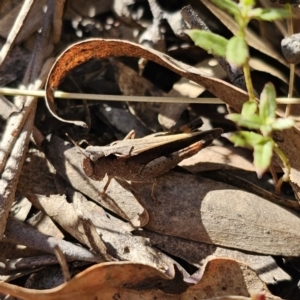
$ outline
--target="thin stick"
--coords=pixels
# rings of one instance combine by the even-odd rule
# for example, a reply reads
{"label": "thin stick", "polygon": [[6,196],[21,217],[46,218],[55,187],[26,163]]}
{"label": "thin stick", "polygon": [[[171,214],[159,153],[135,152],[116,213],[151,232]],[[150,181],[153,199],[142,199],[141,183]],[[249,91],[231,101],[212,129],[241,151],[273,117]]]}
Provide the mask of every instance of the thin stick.
{"label": "thin stick", "polygon": [[64,278],[65,282],[68,282],[71,278],[71,274],[70,274],[67,262],[67,260],[62,251],[58,245],[55,245],[54,249],[56,257],[60,265]]}
{"label": "thin stick", "polygon": [[8,36],[6,42],[3,46],[0,53],[0,69],[6,58],[9,52],[12,48],[28,16],[30,11],[32,8],[35,1],[36,0],[26,0],[22,6],[21,11],[20,11]]}

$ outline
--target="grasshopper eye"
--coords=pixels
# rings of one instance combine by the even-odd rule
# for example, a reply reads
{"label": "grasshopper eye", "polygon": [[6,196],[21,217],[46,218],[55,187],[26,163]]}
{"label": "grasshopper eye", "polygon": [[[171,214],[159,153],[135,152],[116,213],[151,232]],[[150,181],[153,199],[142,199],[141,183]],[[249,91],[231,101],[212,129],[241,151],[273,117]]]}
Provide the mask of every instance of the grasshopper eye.
{"label": "grasshopper eye", "polygon": [[82,168],[85,173],[88,177],[92,177],[94,173],[94,169],[91,161],[88,157],[85,157],[82,162]]}

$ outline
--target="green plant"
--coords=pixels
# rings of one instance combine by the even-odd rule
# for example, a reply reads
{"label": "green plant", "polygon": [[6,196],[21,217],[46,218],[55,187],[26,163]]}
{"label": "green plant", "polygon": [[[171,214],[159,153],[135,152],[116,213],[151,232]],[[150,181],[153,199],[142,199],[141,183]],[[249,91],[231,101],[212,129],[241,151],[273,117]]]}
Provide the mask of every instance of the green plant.
{"label": "green plant", "polygon": [[237,34],[228,40],[221,36],[213,33],[201,30],[188,30],[186,31],[196,45],[217,56],[225,57],[228,62],[238,67],[242,66],[249,98],[244,104],[241,113],[233,113],[225,116],[238,125],[256,131],[240,131],[233,133],[228,133],[224,135],[237,146],[254,148],[254,164],[258,177],[261,177],[265,171],[269,168],[274,151],[281,160],[284,167],[284,174],[280,180],[276,183],[276,192],[280,191],[282,181],[288,181],[290,173],[290,165],[287,157],[272,138],[272,132],[276,130],[281,130],[289,128],[294,124],[293,118],[276,118],[276,94],[275,89],[272,83],[267,83],[264,88],[260,96],[260,102],[256,100],[255,94],[250,74],[249,58],[250,59],[248,43],[246,41],[246,29],[251,19],[270,21],[289,18],[292,16],[289,9],[274,9],[254,8],[255,0],[241,0],[238,4],[231,0],[212,0],[213,3],[233,16],[239,28]]}

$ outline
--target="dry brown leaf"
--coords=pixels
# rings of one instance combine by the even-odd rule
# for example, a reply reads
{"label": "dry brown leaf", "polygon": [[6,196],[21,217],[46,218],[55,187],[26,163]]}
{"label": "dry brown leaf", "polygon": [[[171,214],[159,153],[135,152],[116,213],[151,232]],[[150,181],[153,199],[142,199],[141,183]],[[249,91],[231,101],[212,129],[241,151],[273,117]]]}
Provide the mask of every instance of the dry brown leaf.
{"label": "dry brown leaf", "polygon": [[94,203],[85,199],[81,194],[75,192],[72,203],[67,203],[65,196],[53,195],[49,197],[39,195],[31,198],[34,205],[45,212],[57,223],[79,241],[97,252],[93,244],[89,235],[85,230],[83,223],[86,219],[92,222],[101,238],[109,247],[109,254],[120,260],[126,260],[134,262],[146,263],[161,270],[165,270],[174,263],[169,257],[149,245],[148,239],[134,236],[130,233],[133,229],[129,224],[117,219],[110,215]]}
{"label": "dry brown leaf", "polygon": [[254,194],[272,202],[276,204],[281,205],[286,208],[296,212],[300,212],[300,208],[299,204],[293,197],[289,197],[286,195],[276,195],[274,192],[274,186],[269,183],[265,180],[258,179],[255,173],[241,170],[237,169],[232,170],[228,169],[229,170],[217,170],[205,172],[205,177],[213,180],[220,181],[227,184],[231,185],[237,188]]}
{"label": "dry brown leaf", "polygon": [[[0,188],[1,207],[0,212],[0,237],[4,233],[10,207],[13,202],[17,186],[18,181],[27,150],[34,122],[35,111],[37,104],[37,98],[32,96],[26,97],[16,97],[15,101],[15,105],[22,108],[22,112],[12,115],[7,121],[1,141],[0,166],[1,171]],[[35,51],[32,56],[31,62],[27,69],[25,76],[21,84],[27,87],[31,83],[31,89],[35,90],[41,87],[44,82],[43,74],[43,69],[47,68],[47,63],[44,64],[47,54],[51,48],[52,43],[48,43],[51,30],[51,22],[52,10],[55,3],[50,2],[48,6],[43,21],[41,33],[35,45]],[[33,1],[24,1],[25,7]],[[20,14],[25,11],[29,11],[26,9],[22,9]],[[24,16],[17,17],[24,20]]]}
{"label": "dry brown leaf", "polygon": [[11,115],[12,114],[18,111],[18,109],[14,106],[12,102],[8,101],[4,96],[0,95],[0,117],[5,120],[9,118]]}
{"label": "dry brown leaf", "polygon": [[287,273],[278,266],[275,259],[271,256],[261,255],[217,246],[193,241],[173,236],[164,235],[147,230],[136,232],[140,235],[149,238],[152,245],[173,256],[178,257],[191,264],[199,268],[200,268],[208,258],[217,257],[227,258],[237,260],[246,264],[255,271],[262,281],[263,281],[267,284],[275,284],[281,281],[288,281],[292,279]]}
{"label": "dry brown leaf", "polygon": [[[143,77],[140,76],[137,72],[123,64],[113,60],[113,64],[116,70],[116,75],[117,79],[120,89],[124,95],[135,96],[147,95],[156,96],[163,96],[166,94],[156,87],[150,82]],[[161,131],[161,127],[158,121],[158,114],[162,105],[161,103],[143,102],[128,102],[129,109],[140,121],[143,124],[154,131]]]}
{"label": "dry brown leaf", "polygon": [[125,110],[123,107],[119,108],[112,105],[107,110],[107,107],[99,106],[99,111],[104,118],[115,128],[117,129],[114,135],[115,135],[116,139],[121,140],[132,130],[135,130],[136,137],[143,137],[152,133],[149,129],[141,125],[140,121],[138,121],[136,117],[129,112],[129,110]]}
{"label": "dry brown leaf", "polygon": [[26,246],[17,245],[12,243],[6,242],[0,242],[0,245],[1,259],[6,259],[6,260],[23,258],[27,257],[31,257],[40,255],[44,253],[38,250],[26,247]]}
{"label": "dry brown leaf", "polygon": [[213,170],[221,168],[222,169],[228,169],[237,168],[250,171],[255,171],[252,161],[252,154],[249,150],[228,145],[229,146],[221,146],[213,145],[202,150],[193,156],[182,161],[179,165],[194,173],[205,171]]}
{"label": "dry brown leaf", "polygon": [[155,203],[151,197],[152,186],[146,183],[142,184],[131,183],[134,191],[140,198],[150,217],[146,228],[159,233],[176,236],[191,240],[259,253],[272,255],[299,256],[300,252],[299,237],[300,220],[297,214],[253,194],[233,188],[232,186],[187,174],[169,172],[163,176],[157,177],[157,183],[155,192],[158,198]]}
{"label": "dry brown leaf", "polygon": [[17,195],[15,200],[12,206],[10,211],[10,215],[17,219],[21,221],[25,221],[26,217],[27,219],[28,214],[31,209],[32,205],[28,199],[22,196],[18,195]]}
{"label": "dry brown leaf", "polygon": [[134,57],[141,57],[155,62],[173,71],[178,74],[191,80],[203,86],[209,91],[222,100],[237,110],[241,107],[243,102],[249,99],[246,92],[222,80],[202,74],[199,70],[152,49],[147,48],[137,44],[126,41],[116,40],[93,39],[77,43],[67,49],[58,57],[49,74],[45,88],[46,92],[46,100],[48,108],[53,115],[60,120],[66,122],[73,123],[80,126],[87,126],[83,121],[70,121],[60,118],[56,114],[55,105],[53,93],[58,87],[63,78],[75,67],[93,58],[102,59],[100,58],[125,56]]}
{"label": "dry brown leaf", "polygon": [[250,66],[252,69],[266,73],[268,73],[278,78],[285,83],[288,83],[288,79],[284,72],[284,70],[276,68],[275,66],[271,65],[267,62],[265,60],[261,59],[254,57],[256,58],[251,58],[249,62]]}
{"label": "dry brown leaf", "polygon": [[[187,108],[188,104],[186,103],[172,103],[174,104],[166,103],[162,103],[158,117],[159,123],[163,126],[164,130],[169,130],[173,128],[184,110]],[[181,78],[178,82],[173,85],[173,89],[166,96],[173,97],[180,97],[184,96],[187,97],[194,98],[198,97],[201,93],[205,91],[205,88],[192,81],[185,78]],[[209,76],[214,76],[218,78],[223,78],[225,73],[222,67],[219,65],[215,59],[210,58],[203,61],[195,66],[194,67],[199,69],[200,72]]]}
{"label": "dry brown leaf", "polygon": [[[200,72],[209,76],[217,78],[222,79],[226,77],[226,73],[223,68],[219,65],[217,60],[214,58],[210,57],[193,66],[193,67],[198,69]],[[191,81],[186,78],[181,78],[180,80],[173,85],[173,90],[178,91],[179,95],[184,96],[190,98],[195,98],[197,97],[205,91],[205,90],[206,89]]]}
{"label": "dry brown leaf", "polygon": [[83,221],[79,218],[78,214],[74,208],[72,204],[67,202],[65,195],[52,195],[49,197],[41,195],[37,195],[30,197],[31,202],[40,210],[41,210],[53,219],[57,223],[67,232],[70,234],[83,244],[94,250],[90,240],[84,229],[83,225]]}
{"label": "dry brown leaf", "polygon": [[[57,193],[57,189],[53,180],[53,174],[51,174],[49,166],[45,157],[44,153],[37,150],[30,150],[27,154],[22,169],[18,184],[18,190],[21,194],[25,195],[30,194],[44,194],[48,195]],[[40,179],[43,178],[43,180]]]}
{"label": "dry brown leaf", "polygon": [[102,300],[120,298],[125,300],[144,299],[176,299],[180,300],[197,299],[204,299],[218,297],[219,300],[226,299],[231,299],[225,296],[235,295],[242,297],[236,299],[246,299],[251,295],[264,293],[267,299],[280,299],[270,294],[263,282],[257,276],[254,271],[247,266],[239,262],[232,260],[219,258],[210,260],[203,269],[201,279],[196,285],[188,287],[182,280],[174,278],[174,274],[172,270],[169,276],[165,275],[157,270],[146,265],[124,262],[120,263],[105,263],[96,265],[89,268],[77,275],[70,281],[55,288],[48,290],[40,290],[28,289],[2,282],[0,284],[0,291],[26,300],[41,299],[47,300],[56,299],[95,299]]}
{"label": "dry brown leaf", "polygon": [[234,260],[222,258],[211,258],[201,271],[201,280],[195,286],[189,287],[182,298],[183,299],[199,299],[212,298],[218,296],[234,295],[247,296],[264,293],[267,299],[280,299],[280,298],[272,295],[268,290],[264,283],[260,280],[255,272],[245,264]]}
{"label": "dry brown leaf", "polygon": [[[130,112],[138,118],[138,120],[148,128],[154,131],[161,131],[162,127],[166,130],[173,128],[180,116],[187,106],[187,104],[177,104],[150,102],[128,102]],[[137,72],[123,64],[113,59],[113,63],[117,71],[117,79],[120,89],[124,95],[132,95],[139,96],[144,95],[158,97],[166,96],[179,97],[181,94],[174,90],[170,93],[166,94],[161,90],[156,87],[150,82],[143,77],[140,76]]]}
{"label": "dry brown leaf", "polygon": [[41,211],[40,211],[30,218],[31,219],[26,220],[26,224],[30,225],[35,228],[40,232],[46,235],[52,236],[56,238],[62,239],[64,238],[64,234],[62,232],[52,220],[51,218],[46,215]]}

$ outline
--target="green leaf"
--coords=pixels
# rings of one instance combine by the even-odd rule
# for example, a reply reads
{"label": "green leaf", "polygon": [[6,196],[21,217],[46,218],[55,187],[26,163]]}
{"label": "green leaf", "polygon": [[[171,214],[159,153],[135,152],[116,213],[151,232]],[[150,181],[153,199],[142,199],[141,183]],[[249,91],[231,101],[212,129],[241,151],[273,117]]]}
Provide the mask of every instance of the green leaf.
{"label": "green leaf", "polygon": [[245,64],[247,60],[249,57],[249,51],[248,46],[246,42],[243,38],[237,36],[233,36],[228,42],[226,49],[226,58],[228,62],[240,67]]}
{"label": "green leaf", "polygon": [[253,152],[254,160],[254,164],[256,171],[258,177],[261,178],[262,176],[270,166],[273,153],[274,141],[270,140],[262,144],[259,144],[254,147],[254,154]]}
{"label": "green leaf", "polygon": [[226,51],[226,47],[228,43],[228,40],[221,36],[207,31],[194,29],[190,29],[192,30],[187,30],[185,31],[190,37],[194,42],[196,45],[202,48],[207,51],[207,52],[218,56],[225,57]]}
{"label": "green leaf", "polygon": [[245,127],[249,129],[259,130],[263,123],[263,121],[260,117],[256,115],[253,115],[246,118],[244,116],[238,123],[239,126]]}
{"label": "green leaf", "polygon": [[247,143],[253,147],[256,145],[260,144],[265,143],[271,139],[269,137],[265,137],[258,133],[257,133],[250,131],[241,131],[241,134],[243,138],[247,141]]}
{"label": "green leaf", "polygon": [[236,146],[248,148],[252,148],[252,146],[250,146],[240,133],[241,132],[238,132],[234,133],[225,133],[221,135],[226,138],[230,141]]}
{"label": "green leaf", "polygon": [[254,150],[253,157],[254,155],[254,164],[258,177],[261,177],[268,168],[271,162],[272,157],[273,153],[273,149],[275,144],[272,138],[263,136],[254,132],[244,131],[239,132],[222,134],[223,137],[225,137],[235,144],[235,146],[247,147],[248,148],[253,148]]}
{"label": "green leaf", "polygon": [[230,120],[235,123],[237,123],[242,119],[242,115],[241,114],[233,113],[231,114],[229,114],[224,117],[229,120]]}
{"label": "green leaf", "polygon": [[246,101],[243,105],[241,113],[242,116],[247,116],[255,114],[257,111],[258,103],[255,101],[247,100],[249,101]]}
{"label": "green leaf", "polygon": [[237,125],[251,129],[254,129],[259,130],[260,128],[263,124],[263,120],[257,115],[241,116],[243,115],[237,114],[228,114],[230,115],[226,115],[226,118],[236,123]]}
{"label": "green leaf", "polygon": [[290,18],[293,16],[291,12],[288,11],[283,9],[267,8],[255,8],[249,12],[249,17],[253,19],[261,20],[266,21],[271,21],[283,19]]}
{"label": "green leaf", "polygon": [[276,109],[277,105],[276,100],[276,92],[274,87],[272,83],[268,82],[270,83],[265,84],[264,88],[260,96],[259,113],[260,117],[266,122],[267,118],[275,118],[276,114]]}
{"label": "green leaf", "polygon": [[271,139],[266,137],[265,137],[260,134],[250,131],[241,131],[233,133],[228,133],[221,135],[228,139],[237,146],[254,148],[256,145],[265,143]]}
{"label": "green leaf", "polygon": [[294,119],[290,118],[277,118],[272,125],[272,129],[275,130],[282,130],[290,128],[294,125],[295,121]]}
{"label": "green leaf", "polygon": [[238,6],[234,1],[230,0],[212,0],[213,3],[217,6],[224,11],[226,11],[230,14],[237,17],[238,16],[240,15],[240,10]]}

